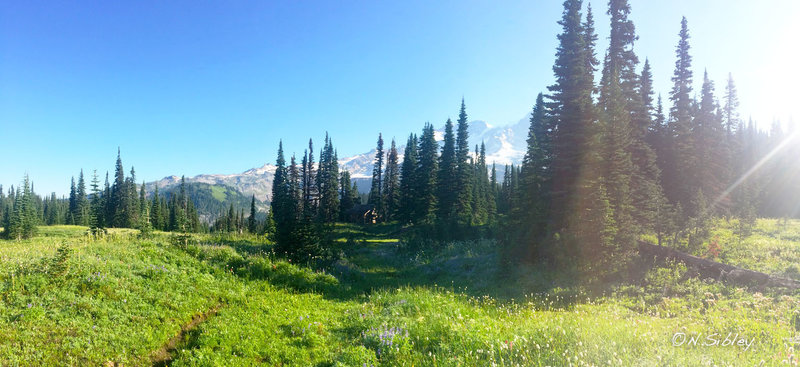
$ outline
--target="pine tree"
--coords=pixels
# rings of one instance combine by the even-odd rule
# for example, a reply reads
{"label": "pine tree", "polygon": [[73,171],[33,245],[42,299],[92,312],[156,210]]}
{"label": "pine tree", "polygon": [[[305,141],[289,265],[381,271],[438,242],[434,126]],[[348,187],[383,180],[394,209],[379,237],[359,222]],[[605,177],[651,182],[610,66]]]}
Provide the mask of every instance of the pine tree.
{"label": "pine tree", "polygon": [[458,196],[458,175],[456,159],[456,144],[452,121],[448,119],[445,125],[444,139],[441,153],[438,164],[437,189],[438,218],[441,224],[447,229],[454,224],[456,207],[455,206]]}
{"label": "pine tree", "polygon": [[[384,156],[382,135],[380,133],[377,143],[376,152],[373,169],[371,189],[369,195],[368,203],[379,215],[384,212],[383,208],[382,179]],[[382,221],[382,218],[378,219]]]}
{"label": "pine tree", "polygon": [[339,221],[349,221],[349,212],[353,209],[356,204],[354,193],[352,192],[353,188],[351,184],[351,177],[349,171],[345,170],[341,172],[339,188],[340,188],[339,215]]}
{"label": "pine tree", "polygon": [[692,78],[690,48],[688,41],[689,37],[687,21],[683,16],[681,23],[680,39],[676,51],[677,57],[674,74],[672,78],[673,84],[670,95],[670,99],[673,104],[670,111],[670,125],[669,130],[671,138],[671,151],[665,172],[664,187],[667,191],[667,195],[672,202],[681,203],[684,208],[691,207],[690,200],[693,193],[690,187],[696,187],[696,179],[694,175],[698,168],[693,151],[694,144],[692,133],[692,101],[690,96],[692,89]]}
{"label": "pine tree", "polygon": [[418,166],[416,170],[416,177],[417,177],[415,190],[416,194],[414,219],[416,224],[433,224],[435,221],[435,216],[437,205],[437,198],[436,194],[438,166],[438,145],[435,139],[433,124],[426,123],[419,141],[419,157]]}
{"label": "pine tree", "polygon": [[455,219],[457,224],[463,226],[467,226],[471,224],[472,220],[472,177],[473,169],[469,161],[469,137],[467,116],[463,97],[457,124],[456,147],[456,172],[457,182],[456,187],[457,193],[455,205]]}
{"label": "pine tree", "polygon": [[384,185],[383,190],[383,218],[388,221],[394,220],[398,210],[400,194],[399,191],[399,178],[400,172],[398,160],[398,153],[396,147],[395,140],[392,139],[390,149],[386,157],[386,165],[383,182]]}
{"label": "pine tree", "polygon": [[252,195],[251,202],[250,210],[250,214],[248,218],[248,229],[249,233],[254,234],[258,233],[257,232],[256,211],[255,199],[255,195]]}
{"label": "pine tree", "polygon": [[153,227],[157,230],[164,230],[163,223],[161,220],[162,216],[161,209],[160,200],[158,192],[158,185],[156,182],[154,189],[152,200],[151,209],[151,222]]}
{"label": "pine tree", "polygon": [[119,149],[116,163],[114,183],[111,188],[110,209],[112,216],[111,226],[120,228],[125,227],[129,227],[128,222],[129,218],[128,207],[129,202],[128,197],[128,192],[121,158]]}
{"label": "pine tree", "polygon": [[89,225],[89,202],[87,198],[86,187],[83,170],[81,169],[80,173],[77,187],[76,192],[76,214],[73,214],[74,224],[78,225],[87,226]]}
{"label": "pine tree", "polygon": [[91,196],[89,225],[93,233],[98,230],[105,228],[105,223],[104,216],[106,211],[103,197],[103,193],[100,189],[99,179],[96,170],[93,173],[91,185],[92,192]]}
{"label": "pine tree", "polygon": [[331,140],[326,133],[325,142],[320,157],[320,162],[317,177],[317,190],[319,194],[319,206],[318,211],[320,223],[332,223],[336,221],[340,207],[340,202],[338,189],[339,187],[339,178],[338,157]]}
{"label": "pine tree", "polygon": [[406,144],[403,161],[401,167],[401,173],[399,186],[400,198],[398,205],[398,219],[403,223],[410,223],[414,220],[416,197],[416,193],[418,157],[418,140],[415,134],[410,134]]}
{"label": "pine tree", "polygon": [[551,101],[547,105],[551,112],[554,132],[552,143],[553,150],[551,202],[552,219],[555,224],[555,228],[559,231],[568,224],[568,216],[575,212],[577,194],[581,178],[580,173],[584,172],[595,115],[592,94],[594,88],[591,61],[590,48],[584,38],[584,31],[581,21],[581,0],[565,0],[562,18],[559,23],[562,27],[562,33],[558,36],[559,44],[553,69],[556,83],[548,88],[551,93],[548,97]]}
{"label": "pine tree", "polygon": [[527,232],[524,236],[526,242],[538,243],[541,241],[529,241],[533,239],[539,239],[546,233],[547,204],[547,187],[549,180],[547,169],[550,165],[549,140],[549,133],[546,118],[546,109],[543,94],[539,93],[530,120],[530,125],[527,138],[527,150],[522,162],[520,182],[520,200],[517,206],[519,210],[519,228]]}
{"label": "pine tree", "polygon": [[309,220],[316,217],[319,194],[317,190],[316,179],[317,173],[315,169],[313,143],[312,139],[309,139],[308,149],[305,153],[302,161],[302,165],[300,171],[301,179],[300,186],[302,190],[302,198],[301,205],[303,217]]}

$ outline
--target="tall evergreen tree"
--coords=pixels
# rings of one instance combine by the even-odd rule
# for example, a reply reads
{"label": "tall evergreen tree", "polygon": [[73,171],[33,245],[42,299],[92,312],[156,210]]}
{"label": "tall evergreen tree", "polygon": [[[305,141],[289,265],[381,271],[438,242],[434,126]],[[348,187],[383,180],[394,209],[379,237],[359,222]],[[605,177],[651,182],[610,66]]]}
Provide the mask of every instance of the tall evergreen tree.
{"label": "tall evergreen tree", "polygon": [[418,157],[418,140],[415,134],[411,134],[407,141],[404,153],[404,158],[401,167],[401,173],[399,186],[400,198],[398,205],[398,219],[404,223],[409,223],[413,221],[416,210],[415,205],[417,199],[416,193]]}
{"label": "tall evergreen tree", "polygon": [[398,210],[400,195],[399,188],[400,170],[398,160],[398,153],[396,147],[395,140],[392,139],[391,145],[386,157],[386,165],[383,182],[383,208],[384,212],[382,216],[388,221],[394,220]]}
{"label": "tall evergreen tree", "polygon": [[319,194],[319,206],[318,210],[319,218],[322,223],[332,223],[336,221],[340,207],[339,190],[339,171],[337,154],[333,147],[332,140],[326,135],[325,142],[320,157],[320,162],[317,177],[317,190]]}
{"label": "tall evergreen tree", "polygon": [[99,180],[96,170],[93,173],[91,185],[92,191],[90,205],[90,218],[89,223],[90,227],[93,231],[105,228],[105,219],[106,207],[103,192],[100,188]]}
{"label": "tall evergreen tree", "polygon": [[368,203],[378,214],[383,213],[382,179],[384,156],[382,135],[380,133],[377,143],[376,152],[373,169],[371,189],[369,195]]}
{"label": "tall evergreen tree", "polygon": [[696,179],[693,174],[697,171],[697,164],[692,149],[694,145],[692,133],[693,129],[692,112],[692,100],[690,96],[692,89],[692,80],[691,61],[687,20],[683,17],[681,23],[681,29],[679,33],[679,42],[676,48],[676,60],[674,74],[672,78],[673,86],[670,93],[671,106],[669,127],[671,142],[670,146],[672,151],[666,168],[664,184],[667,194],[671,201],[679,203],[685,208],[691,208],[691,198],[694,193],[690,187],[696,187]]}
{"label": "tall evergreen tree", "polygon": [[576,211],[578,191],[586,163],[592,129],[595,118],[592,94],[594,88],[591,61],[590,48],[584,38],[584,29],[581,23],[581,0],[565,0],[562,18],[559,23],[562,27],[562,33],[558,35],[559,44],[553,69],[556,83],[548,88],[550,92],[548,107],[551,112],[554,132],[552,143],[553,152],[551,202],[552,219],[556,230],[560,231],[567,227],[569,216]]}
{"label": "tall evergreen tree", "polygon": [[449,118],[445,125],[445,129],[442,148],[438,163],[437,188],[437,213],[439,221],[446,226],[451,226],[455,219],[455,206],[458,194],[458,181],[456,157],[456,146],[455,135],[452,122]]}
{"label": "tall evergreen tree", "polygon": [[78,209],[77,208],[77,191],[74,176],[71,179],[70,191],[69,195],[68,204],[69,211],[68,222],[70,224],[77,224],[76,218]]}
{"label": "tall evergreen tree", "polygon": [[116,163],[114,184],[111,187],[110,209],[112,217],[111,223],[113,227],[129,227],[128,222],[129,218],[128,207],[129,202],[128,193],[128,187],[125,180],[123,167],[119,149]]}
{"label": "tall evergreen tree", "polygon": [[472,221],[472,193],[473,169],[469,161],[469,137],[467,116],[464,101],[462,97],[461,107],[457,124],[456,147],[456,176],[457,180],[455,188],[457,192],[455,206],[455,217],[456,223],[463,226],[470,225]]}
{"label": "tall evergreen tree", "polygon": [[342,170],[340,177],[340,182],[339,186],[340,190],[339,213],[339,221],[349,221],[349,213],[357,203],[356,201],[358,193],[353,191],[353,187],[351,184],[351,178],[349,170]]}
{"label": "tall evergreen tree", "polygon": [[79,175],[78,184],[76,190],[76,210],[73,216],[75,225],[89,226],[89,202],[87,198],[86,185],[82,168]]}
{"label": "tall evergreen tree", "polygon": [[415,188],[416,197],[415,212],[413,216],[415,223],[433,224],[435,221],[435,216],[437,205],[437,197],[436,192],[437,184],[438,162],[438,145],[435,139],[434,129],[432,124],[426,123],[419,141],[419,159],[416,174],[417,178]]}
{"label": "tall evergreen tree", "polygon": [[256,210],[255,199],[255,195],[252,195],[250,209],[250,214],[248,218],[248,232],[252,234],[256,234],[257,232]]}
{"label": "tall evergreen tree", "polygon": [[547,187],[550,177],[547,169],[550,165],[549,138],[550,133],[546,120],[546,110],[543,93],[539,93],[531,116],[527,139],[527,149],[522,162],[520,184],[521,196],[518,205],[520,207],[518,220],[520,221],[519,228],[525,231],[526,242],[537,244],[541,241],[531,241],[531,239],[540,239],[546,233],[547,203]]}

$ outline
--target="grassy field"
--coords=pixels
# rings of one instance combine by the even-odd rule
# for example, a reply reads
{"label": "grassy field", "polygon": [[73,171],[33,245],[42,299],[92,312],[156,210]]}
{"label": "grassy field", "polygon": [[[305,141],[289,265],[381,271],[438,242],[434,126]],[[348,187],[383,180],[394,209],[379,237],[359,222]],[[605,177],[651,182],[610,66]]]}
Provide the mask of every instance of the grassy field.
{"label": "grassy field", "polygon": [[[102,365],[247,366],[257,364],[272,366],[546,366],[797,365],[793,341],[800,328],[800,294],[742,288],[692,277],[682,264],[650,269],[635,281],[609,286],[602,295],[566,284],[534,268],[507,269],[500,267],[496,242],[485,240],[447,244],[433,253],[412,255],[403,251],[395,235],[400,228],[390,225],[368,227],[338,225],[336,247],[342,258],[324,269],[313,269],[274,258],[269,242],[257,237],[198,235],[190,245],[180,245],[164,232],[141,240],[136,231],[118,230],[101,240],[89,240],[80,226],[41,227],[39,237],[21,242],[0,241],[0,365]],[[717,222],[710,239],[721,243],[718,260],[761,271],[792,276],[800,247],[800,221],[760,220],[750,235],[740,236],[735,222]]]}

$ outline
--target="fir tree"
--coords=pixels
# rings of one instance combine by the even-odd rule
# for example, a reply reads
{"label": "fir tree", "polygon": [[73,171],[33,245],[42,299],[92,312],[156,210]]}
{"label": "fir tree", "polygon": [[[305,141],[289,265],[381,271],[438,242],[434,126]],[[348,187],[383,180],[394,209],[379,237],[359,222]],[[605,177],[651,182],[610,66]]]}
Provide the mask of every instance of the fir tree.
{"label": "fir tree", "polygon": [[689,36],[687,21],[683,16],[681,23],[680,38],[676,51],[677,57],[674,74],[672,78],[673,84],[670,95],[670,99],[673,104],[670,111],[670,125],[669,130],[671,138],[671,151],[665,174],[664,186],[671,201],[681,203],[683,207],[691,207],[690,200],[692,194],[691,187],[696,186],[696,180],[693,173],[697,171],[697,166],[693,150],[694,145],[692,133],[692,101],[690,96],[692,89],[691,57],[689,53],[690,46],[688,42]]}
{"label": "fir tree", "polygon": [[382,177],[383,169],[384,156],[382,135],[380,133],[377,143],[376,152],[373,169],[371,189],[370,190],[368,203],[378,214],[383,213]]}
{"label": "fir tree", "polygon": [[255,199],[255,195],[252,195],[250,209],[250,214],[248,218],[248,229],[249,233],[254,234],[258,233],[257,232],[256,210]]}
{"label": "fir tree", "polygon": [[455,205],[455,219],[457,224],[463,226],[471,225],[472,219],[472,176],[473,170],[469,161],[469,137],[467,116],[463,97],[457,124],[456,147],[456,172],[457,182],[456,186],[457,193]]}
{"label": "fir tree", "polygon": [[458,181],[456,155],[456,144],[452,121],[448,119],[445,125],[444,139],[441,153],[438,164],[437,189],[438,218],[441,224],[448,228],[454,224],[455,212],[455,206],[458,196]]}
{"label": "fir tree", "polygon": [[435,216],[437,205],[436,189],[437,185],[438,159],[438,145],[435,139],[433,124],[426,123],[419,141],[419,159],[416,174],[417,178],[415,190],[416,194],[414,219],[416,223],[434,224],[435,220]]}
{"label": "fir tree", "polygon": [[407,141],[404,153],[404,158],[401,167],[401,174],[399,186],[400,198],[398,205],[398,219],[403,223],[409,223],[413,221],[416,210],[415,206],[416,200],[416,192],[418,157],[418,140],[415,134],[411,134]]}
{"label": "fir tree", "polygon": [[80,172],[76,193],[76,210],[74,215],[73,213],[74,224],[78,225],[89,226],[89,202],[87,198],[86,186],[84,176],[82,168]]}
{"label": "fir tree", "polygon": [[339,188],[340,188],[339,215],[339,221],[347,221],[349,220],[348,216],[349,212],[353,209],[356,204],[357,193],[353,194],[353,187],[351,184],[351,177],[349,171],[345,170],[341,172]]}
{"label": "fir tree", "polygon": [[548,97],[551,101],[547,105],[551,112],[554,131],[552,146],[553,152],[551,201],[552,219],[556,224],[557,231],[567,226],[567,216],[574,212],[575,208],[580,176],[586,163],[592,127],[595,119],[592,99],[593,79],[588,45],[584,38],[584,31],[581,21],[581,0],[565,0],[562,18],[559,23],[562,27],[562,33],[558,35],[559,45],[557,49],[555,63],[553,67],[556,83],[548,88],[551,93]]}
{"label": "fir tree", "polygon": [[76,218],[78,209],[77,206],[77,191],[75,182],[74,177],[72,177],[68,202],[69,202],[68,209],[69,207],[69,213],[68,224],[77,224]]}
{"label": "fir tree", "polygon": [[392,139],[390,149],[386,157],[386,165],[383,183],[384,184],[383,191],[383,218],[388,221],[394,220],[398,209],[400,196],[399,189],[399,177],[400,173],[398,161],[398,154],[394,139]]}
{"label": "fir tree", "polygon": [[331,140],[326,133],[325,142],[320,157],[320,162],[317,177],[317,190],[319,194],[319,206],[318,211],[320,222],[325,223],[333,223],[337,219],[340,206],[340,202],[338,189],[339,185],[339,178],[338,157]]}

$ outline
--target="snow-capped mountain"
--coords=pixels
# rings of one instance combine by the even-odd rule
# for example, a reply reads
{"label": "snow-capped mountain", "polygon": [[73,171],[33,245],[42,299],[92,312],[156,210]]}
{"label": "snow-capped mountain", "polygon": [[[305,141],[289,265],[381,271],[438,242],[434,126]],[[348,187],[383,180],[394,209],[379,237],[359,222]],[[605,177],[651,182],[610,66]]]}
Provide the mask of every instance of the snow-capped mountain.
{"label": "snow-capped mountain", "polygon": [[[487,164],[496,163],[501,172],[505,164],[520,164],[525,153],[527,136],[530,116],[526,117],[511,125],[495,127],[481,120],[476,120],[469,123],[469,138],[471,146],[480,145],[482,141],[486,145]],[[361,186],[361,180],[370,180],[372,176],[373,166],[376,150],[374,148],[368,152],[338,160],[341,169],[346,169],[351,173],[351,177],[359,183],[359,187],[362,191],[367,190],[368,186]],[[444,126],[435,131],[435,138],[441,145],[444,138]],[[397,147],[401,163],[405,145]],[[388,150],[388,144],[384,142],[384,150]]]}
{"label": "snow-capped mountain", "polygon": [[[513,124],[495,127],[484,121],[476,120],[469,123],[469,134],[471,146],[480,145],[482,141],[486,146],[487,164],[496,163],[499,177],[501,177],[505,164],[519,164],[524,156],[526,145],[526,140],[529,123],[529,115]],[[258,168],[254,168],[238,174],[204,174],[186,178],[187,183],[203,183],[211,185],[223,185],[234,189],[248,197],[255,194],[257,200],[267,204],[270,200],[273,180],[276,166],[270,164],[266,164]],[[340,169],[345,169],[349,171],[353,179],[358,185],[360,191],[365,192],[369,190],[376,148],[367,152],[340,159],[339,164]],[[153,192],[154,185],[158,184],[159,189],[166,189],[180,183],[181,178],[177,176],[169,176],[155,182],[147,183],[146,188],[149,193]],[[444,126],[436,130],[435,136],[440,145],[443,138]],[[405,145],[397,146],[400,161],[402,162]],[[388,150],[389,143],[385,141],[384,150]]]}

